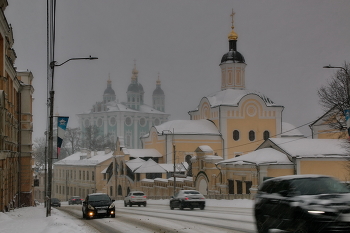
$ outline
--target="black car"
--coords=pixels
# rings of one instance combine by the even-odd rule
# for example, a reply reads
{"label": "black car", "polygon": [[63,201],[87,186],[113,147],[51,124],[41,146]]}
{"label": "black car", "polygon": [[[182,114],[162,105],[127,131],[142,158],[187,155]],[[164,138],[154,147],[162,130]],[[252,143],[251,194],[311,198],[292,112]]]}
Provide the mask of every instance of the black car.
{"label": "black car", "polygon": [[73,196],[68,200],[68,204],[71,205],[78,204],[82,204],[83,199],[79,196]]}
{"label": "black car", "polygon": [[51,198],[51,206],[60,207],[61,207],[61,204],[59,199],[57,198]]}
{"label": "black car", "polygon": [[205,207],[205,197],[199,192],[195,190],[180,190],[179,192],[174,195],[176,196],[172,196],[170,200],[170,209],[172,210],[175,208],[179,208],[181,211],[185,208],[189,208],[192,210],[195,208],[200,208],[202,211]]}
{"label": "black car", "polygon": [[294,175],[290,176],[285,176],[269,179],[263,182],[259,187],[255,200],[255,216],[257,228],[259,233],[265,233],[272,229],[278,229],[293,232],[350,232],[350,190],[343,184],[331,177],[320,175]]}
{"label": "black car", "polygon": [[98,216],[102,216],[115,218],[115,208],[114,201],[116,200],[112,200],[107,194],[103,193],[94,193],[87,195],[87,196],[83,202],[82,210],[83,218],[89,219]]}

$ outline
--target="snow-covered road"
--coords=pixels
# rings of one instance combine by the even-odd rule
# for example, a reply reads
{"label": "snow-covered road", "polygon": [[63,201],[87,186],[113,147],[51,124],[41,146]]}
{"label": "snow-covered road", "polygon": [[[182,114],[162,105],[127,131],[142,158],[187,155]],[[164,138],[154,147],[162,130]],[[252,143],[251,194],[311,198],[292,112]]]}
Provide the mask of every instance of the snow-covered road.
{"label": "snow-covered road", "polygon": [[51,217],[45,217],[45,210],[44,206],[20,208],[10,212],[0,213],[0,232],[3,233],[69,233],[94,233],[98,232],[135,233],[192,233],[205,232],[210,233],[227,232],[256,232],[255,225],[252,215],[252,200],[207,200],[207,205],[205,210],[194,209],[192,211],[188,209],[182,210],[176,209],[170,211],[169,204],[169,200],[149,200],[147,207],[124,207],[123,201],[116,201],[116,218],[100,218],[89,220],[82,219],[81,205],[68,206],[66,202],[62,202],[61,208],[53,208]]}

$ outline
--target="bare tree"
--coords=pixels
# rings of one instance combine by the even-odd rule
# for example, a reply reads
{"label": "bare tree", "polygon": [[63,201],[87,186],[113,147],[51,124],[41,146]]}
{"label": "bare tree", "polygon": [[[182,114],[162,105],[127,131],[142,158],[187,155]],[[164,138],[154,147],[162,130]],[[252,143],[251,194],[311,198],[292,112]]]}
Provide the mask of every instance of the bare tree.
{"label": "bare tree", "polygon": [[344,114],[344,110],[350,109],[350,87],[349,89],[350,81],[350,64],[345,62],[344,67],[333,67],[329,66],[324,68],[338,68],[338,70],[331,79],[326,86],[322,86],[318,91],[318,95],[320,99],[320,103],[326,113],[327,111],[326,117],[328,117],[329,125],[333,128],[341,131],[345,128],[344,121],[345,117]]}
{"label": "bare tree", "polygon": [[100,129],[95,125],[91,126],[89,126],[84,129],[83,136],[83,146],[91,150],[100,150],[104,149],[104,138],[105,137],[101,136]]}
{"label": "bare tree", "polygon": [[64,144],[64,148],[66,148],[69,154],[73,154],[78,151],[79,151],[81,142],[81,130],[78,128],[67,128],[65,133]]}
{"label": "bare tree", "polygon": [[45,163],[46,151],[46,137],[42,137],[34,139],[33,146],[33,152],[35,164],[36,167],[43,167]]}

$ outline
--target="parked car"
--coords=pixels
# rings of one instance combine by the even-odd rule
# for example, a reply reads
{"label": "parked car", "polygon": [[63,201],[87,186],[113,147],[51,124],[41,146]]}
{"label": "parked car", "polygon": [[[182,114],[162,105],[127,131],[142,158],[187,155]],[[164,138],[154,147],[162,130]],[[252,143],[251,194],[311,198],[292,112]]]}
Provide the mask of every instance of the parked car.
{"label": "parked car", "polygon": [[255,198],[255,213],[256,225],[259,233],[265,233],[272,229],[278,229],[286,231],[297,232],[350,232],[350,190],[343,184],[331,177],[320,175],[294,175],[290,176],[286,176],[269,179],[265,181],[259,186],[257,194]]}
{"label": "parked car", "polygon": [[205,198],[200,192],[193,190],[180,190],[179,192],[174,195],[176,196],[172,196],[170,200],[170,209],[172,210],[175,208],[179,208],[182,210],[185,208],[189,208],[192,210],[195,208],[200,208],[202,211],[205,207]]}
{"label": "parked car", "polygon": [[133,205],[138,205],[140,207],[142,204],[145,208],[147,204],[147,196],[143,193],[145,192],[139,191],[131,191],[126,197],[125,195],[124,201],[124,205],[126,208],[128,204],[131,208],[132,206]]}
{"label": "parked car", "polygon": [[59,199],[57,198],[51,198],[51,206],[60,207],[61,207],[61,204]]}
{"label": "parked car", "polygon": [[71,196],[73,197],[69,198],[68,203],[70,205],[78,204],[82,204],[83,199],[79,196]]}
{"label": "parked car", "polygon": [[94,217],[97,216],[102,216],[115,218],[115,206],[114,201],[116,200],[112,200],[107,194],[103,193],[95,193],[91,194],[88,194],[84,202],[83,200],[82,211],[83,218],[89,219]]}

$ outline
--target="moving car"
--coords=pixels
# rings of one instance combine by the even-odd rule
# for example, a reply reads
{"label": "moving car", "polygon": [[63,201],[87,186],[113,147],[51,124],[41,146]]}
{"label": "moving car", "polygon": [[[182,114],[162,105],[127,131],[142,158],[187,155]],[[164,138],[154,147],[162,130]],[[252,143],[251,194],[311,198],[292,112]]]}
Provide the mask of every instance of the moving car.
{"label": "moving car", "polygon": [[269,179],[265,181],[259,186],[257,194],[255,198],[255,205],[254,209],[257,228],[259,233],[265,233],[272,229],[277,229],[294,232],[350,232],[350,190],[343,184],[331,177],[320,175],[293,175],[289,176],[285,176]]}
{"label": "moving car", "polygon": [[140,207],[142,204],[145,208],[147,204],[147,196],[143,193],[145,192],[139,191],[131,191],[124,199],[124,205],[126,208],[128,204],[131,208],[133,204],[134,205],[138,205]]}
{"label": "moving car", "polygon": [[51,198],[51,206],[60,207],[61,207],[61,204],[59,199],[57,198]]}
{"label": "moving car", "polygon": [[108,195],[109,194],[101,193],[95,193],[91,194],[88,194],[84,202],[83,200],[82,211],[83,218],[89,219],[94,217],[97,216],[102,216],[115,218],[115,208],[114,201],[116,200],[112,200]]}
{"label": "moving car", "polygon": [[195,190],[180,190],[179,192],[174,195],[176,196],[172,196],[170,200],[170,209],[172,210],[175,208],[180,208],[181,211],[185,208],[189,208],[192,210],[195,208],[200,208],[202,211],[205,207],[205,197],[199,192]]}
{"label": "moving car", "polygon": [[78,204],[82,204],[83,199],[79,196],[73,196],[68,200],[68,204],[71,205]]}

